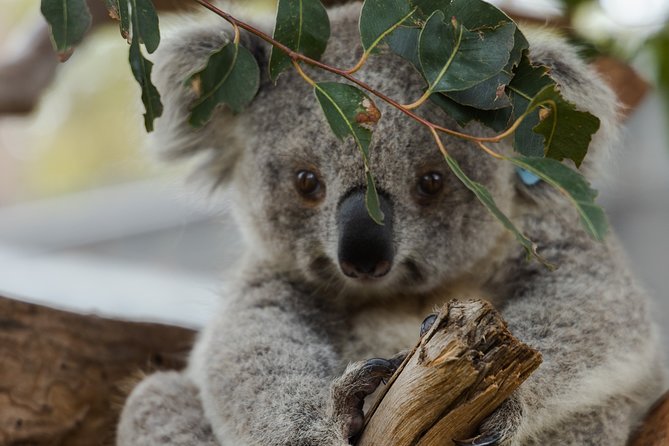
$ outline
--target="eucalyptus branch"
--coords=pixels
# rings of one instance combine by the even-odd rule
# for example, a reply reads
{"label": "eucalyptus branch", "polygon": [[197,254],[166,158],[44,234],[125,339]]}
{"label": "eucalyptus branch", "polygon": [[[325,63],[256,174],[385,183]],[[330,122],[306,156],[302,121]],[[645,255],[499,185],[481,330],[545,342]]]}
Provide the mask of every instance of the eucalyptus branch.
{"label": "eucalyptus branch", "polygon": [[[207,0],[192,0],[221,17],[235,27],[243,29],[265,41],[286,54],[293,61],[301,61],[307,64],[337,75],[355,84],[403,113],[432,131],[435,130],[458,138],[478,142],[498,143],[512,134],[518,127],[528,114],[528,112],[519,117],[509,129],[495,136],[489,137],[474,136],[438,125],[414,113],[408,106],[403,105],[364,82],[354,77],[350,73],[357,71],[364,62],[359,62],[352,70],[345,70],[334,67],[306,56],[291,49],[262,31],[238,19],[214,5]],[[427,95],[420,100],[421,104],[427,100]],[[300,74],[304,79],[304,72],[300,69]]]}

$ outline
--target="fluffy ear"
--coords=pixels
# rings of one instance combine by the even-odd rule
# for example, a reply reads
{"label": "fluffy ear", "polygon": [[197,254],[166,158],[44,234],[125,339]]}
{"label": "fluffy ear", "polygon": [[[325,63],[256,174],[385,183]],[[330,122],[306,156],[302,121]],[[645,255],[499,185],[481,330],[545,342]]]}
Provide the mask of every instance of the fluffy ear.
{"label": "fluffy ear", "polygon": [[[195,15],[180,19],[166,26],[165,37],[155,55],[154,81],[160,93],[164,108],[162,116],[157,119],[154,132],[151,136],[150,145],[168,160],[198,156],[202,168],[217,184],[225,182],[229,178],[244,147],[245,133],[243,126],[244,112],[236,116],[226,107],[220,106],[215,110],[209,122],[201,128],[193,128],[188,122],[189,113],[196,96],[192,87],[185,81],[194,73],[204,68],[211,53],[229,42],[233,35],[231,27],[221,18],[207,11],[206,13]],[[261,67],[261,85],[266,75],[263,70],[266,65],[268,50],[258,39],[243,33],[242,44],[256,56]],[[255,23],[266,31],[268,22]],[[242,11],[233,11],[245,20]],[[258,22],[257,18],[249,22]]]}
{"label": "fluffy ear", "polygon": [[580,57],[574,47],[556,33],[543,29],[531,29],[522,29],[530,44],[530,56],[532,61],[549,67],[551,75],[557,82],[561,93],[565,99],[575,104],[578,109],[589,112],[600,119],[600,128],[594,136],[587,154],[580,168],[590,180],[594,178],[606,167],[607,162],[619,140],[620,128],[620,110],[617,96],[595,70]]}

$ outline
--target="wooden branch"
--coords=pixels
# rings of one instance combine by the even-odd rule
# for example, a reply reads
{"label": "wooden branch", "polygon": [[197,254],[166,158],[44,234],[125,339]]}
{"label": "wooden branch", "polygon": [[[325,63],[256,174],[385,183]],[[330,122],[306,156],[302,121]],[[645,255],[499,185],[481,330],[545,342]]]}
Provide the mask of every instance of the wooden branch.
{"label": "wooden branch", "polygon": [[669,391],[667,391],[654,405],[649,411],[644,420],[629,442],[629,446],[664,446],[669,445]]}
{"label": "wooden branch", "polygon": [[[194,331],[165,325],[116,321],[88,315],[75,314],[0,297],[0,445],[7,446],[97,446],[113,444],[116,421],[125,396],[142,373],[159,369],[180,369],[194,338]],[[370,412],[366,427],[358,446],[449,445],[452,438],[461,439],[473,435],[480,421],[498,405],[524,380],[539,363],[539,355],[513,338],[495,312],[485,303],[452,302],[443,309],[434,325],[409,356]],[[630,446],[666,446],[669,442],[669,392],[651,411]]]}
{"label": "wooden branch", "polygon": [[357,446],[453,446],[452,439],[466,439],[475,435],[478,425],[502,403],[541,363],[541,354],[513,337],[500,317],[490,304],[482,301],[452,301],[442,308],[431,330],[425,335],[400,367],[368,414],[365,427]]}
{"label": "wooden branch", "polygon": [[97,446],[113,444],[116,421],[126,393],[121,388],[125,383],[128,390],[141,375],[141,371],[181,368],[194,339],[194,332],[186,329],[155,324],[124,322],[65,312],[46,307],[0,298],[0,446],[33,445]]}

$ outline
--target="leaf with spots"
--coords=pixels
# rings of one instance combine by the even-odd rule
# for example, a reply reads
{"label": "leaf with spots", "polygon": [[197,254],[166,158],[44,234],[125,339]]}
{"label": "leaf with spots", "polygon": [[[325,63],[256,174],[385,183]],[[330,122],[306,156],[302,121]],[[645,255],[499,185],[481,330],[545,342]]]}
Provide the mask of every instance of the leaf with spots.
{"label": "leaf with spots", "polygon": [[383,224],[384,217],[379,204],[379,200],[374,181],[369,165],[369,147],[372,135],[371,127],[380,119],[380,112],[372,100],[365,94],[357,88],[346,84],[330,82],[314,84],[315,95],[334,134],[340,139],[352,136],[360,152],[364,166],[367,186],[366,193],[366,205],[371,218],[379,224]]}
{"label": "leaf with spots", "polygon": [[514,149],[521,154],[527,156],[544,157],[544,145],[542,136],[532,130],[539,122],[539,110],[527,110],[531,100],[545,87],[555,85],[555,82],[551,79],[545,66],[533,65],[525,51],[519,63],[514,77],[509,85],[508,90],[513,109],[514,120],[520,118],[524,113],[528,113],[514,134]]}
{"label": "leaf with spots", "polygon": [[[304,55],[314,59],[320,59],[326,47],[330,34],[330,25],[327,12],[319,0],[278,0],[277,13],[273,38],[293,50]],[[282,51],[272,47],[269,62],[269,75],[274,82],[280,74],[291,65],[291,58]]]}
{"label": "leaf with spots", "polygon": [[544,138],[544,148],[545,156],[560,161],[566,158],[571,159],[578,168],[585,157],[593,134],[599,129],[600,123],[598,118],[587,112],[580,111],[572,104],[564,100],[555,86],[549,85],[540,91],[532,100],[528,106],[528,111],[542,106],[539,114],[540,122],[533,128],[534,132],[541,134]]}
{"label": "leaf with spots", "polygon": [[84,35],[91,25],[92,18],[85,0],[41,0],[41,11],[49,25],[51,38],[54,47],[58,54],[59,59],[63,62],[69,58],[74,50],[74,46],[82,40]]}

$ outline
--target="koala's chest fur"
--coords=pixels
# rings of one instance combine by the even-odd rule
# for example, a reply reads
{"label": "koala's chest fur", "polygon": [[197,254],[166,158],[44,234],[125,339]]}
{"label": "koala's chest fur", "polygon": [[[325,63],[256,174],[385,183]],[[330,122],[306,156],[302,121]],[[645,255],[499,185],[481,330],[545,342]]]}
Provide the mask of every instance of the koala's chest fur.
{"label": "koala's chest fur", "polygon": [[495,302],[481,287],[471,283],[460,282],[452,284],[428,295],[420,296],[406,296],[364,306],[349,314],[346,334],[341,341],[340,348],[344,362],[351,362],[373,357],[380,357],[389,358],[401,351],[412,348],[419,339],[421,323],[429,314],[433,313],[443,304],[453,299],[483,299]]}

